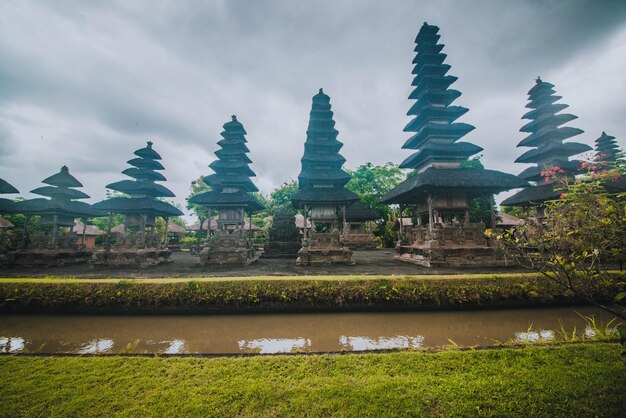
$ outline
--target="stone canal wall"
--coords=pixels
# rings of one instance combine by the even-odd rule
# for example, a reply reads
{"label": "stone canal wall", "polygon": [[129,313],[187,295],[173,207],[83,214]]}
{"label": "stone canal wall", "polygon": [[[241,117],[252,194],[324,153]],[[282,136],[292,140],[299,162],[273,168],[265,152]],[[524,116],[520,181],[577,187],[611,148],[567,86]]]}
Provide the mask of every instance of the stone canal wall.
{"label": "stone canal wall", "polygon": [[[0,313],[48,313],[157,314],[204,313],[211,314],[234,313],[378,311],[401,311],[479,309],[512,307],[583,305],[585,300],[559,287],[546,278],[525,275],[501,277],[494,275],[480,278],[387,278],[338,280],[305,279],[206,281],[185,280],[174,282],[119,280],[100,281],[92,280],[36,281],[0,280]],[[596,290],[596,297],[609,302],[624,286],[623,282],[603,285]]]}

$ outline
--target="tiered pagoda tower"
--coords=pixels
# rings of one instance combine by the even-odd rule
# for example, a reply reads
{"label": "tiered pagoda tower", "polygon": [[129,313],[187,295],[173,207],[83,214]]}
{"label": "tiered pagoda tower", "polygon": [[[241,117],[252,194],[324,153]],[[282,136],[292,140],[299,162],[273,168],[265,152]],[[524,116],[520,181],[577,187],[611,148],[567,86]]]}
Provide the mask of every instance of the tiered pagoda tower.
{"label": "tiered pagoda tower", "polygon": [[326,264],[333,263],[352,264],[351,251],[340,243],[339,220],[339,211],[343,214],[343,226],[346,222],[345,215],[347,206],[359,199],[357,195],[345,188],[345,184],[350,180],[350,175],[341,169],[346,159],[338,153],[343,145],[337,138],[338,134],[331,109],[330,98],[321,88],[318,94],[313,96],[304,154],[301,160],[302,168],[299,177],[299,191],[292,196],[292,203],[295,207],[304,209],[306,219],[310,217],[312,226],[311,232],[306,229],[302,247],[297,260],[298,265]]}
{"label": "tiered pagoda tower", "polygon": [[470,198],[482,196],[491,196],[502,191],[528,185],[514,176],[497,171],[474,168],[462,168],[462,162],[481,151],[479,146],[459,140],[475,128],[471,125],[456,121],[469,109],[451,104],[462,94],[457,90],[449,88],[458,78],[447,74],[451,67],[444,63],[447,54],[442,53],[444,45],[440,43],[439,27],[424,23],[415,40],[414,78],[412,84],[414,89],[408,98],[416,101],[407,113],[412,119],[403,130],[414,134],[404,143],[403,148],[418,150],[401,163],[400,168],[414,169],[415,173],[388,193],[381,201],[388,204],[399,204],[402,211],[406,205],[416,205],[417,224],[407,241],[399,243],[398,249],[402,254],[399,259],[427,266],[435,264],[460,265],[494,262],[494,254],[483,234],[484,224],[470,224],[468,212]]}
{"label": "tiered pagoda tower", "polygon": [[[77,236],[73,230],[75,218],[90,218],[104,215],[104,213],[83,202],[75,201],[90,197],[76,188],[84,187],[75,177],[70,174],[67,166],[63,166],[59,172],[41,181],[47,185],[32,190],[31,193],[45,197],[15,202],[12,212],[26,215],[24,235],[24,251],[15,253],[13,263],[21,265],[52,265],[88,261],[90,253],[83,251],[77,247]],[[40,225],[50,227],[52,232],[34,234],[29,238],[26,228],[29,216],[40,216]]]}
{"label": "tiered pagoda tower", "polygon": [[156,217],[163,217],[166,221],[166,229],[170,217],[184,215],[181,211],[170,204],[158,199],[166,197],[174,197],[173,193],[166,187],[155,182],[167,180],[159,171],[164,170],[163,165],[159,162],[162,158],[152,147],[153,143],[148,141],[146,147],[139,149],[134,152],[135,157],[127,162],[131,167],[121,172],[133,180],[123,180],[109,184],[107,188],[124,194],[129,197],[116,196],[97,203],[93,206],[108,213],[111,222],[113,214],[124,214],[124,233],[117,235],[114,249],[109,248],[111,223],[107,232],[106,247],[104,252],[98,254],[97,265],[102,263],[123,265],[128,264],[153,265],[168,261],[170,253],[166,248],[161,248],[161,242],[154,232],[155,221]]}
{"label": "tiered pagoda tower", "polygon": [[621,152],[614,136],[608,135],[603,131],[600,137],[595,140],[595,162],[613,163],[617,161],[620,157]]}
{"label": "tiered pagoda tower", "polygon": [[[623,163],[623,153],[617,144],[615,137],[608,135],[602,131],[602,135],[595,141],[596,145],[595,150],[595,171],[600,172],[613,169],[616,163]],[[626,176],[622,175],[618,179],[614,179],[604,182],[603,187],[610,193],[622,193],[626,192]]]}
{"label": "tiered pagoda tower", "polygon": [[[7,220],[0,217],[0,266],[4,264],[5,253],[14,247],[14,238],[11,229],[14,226]],[[0,198],[0,215],[13,213],[14,203],[12,199]],[[3,179],[0,179],[0,194],[15,194],[20,192],[17,189]]]}
{"label": "tiered pagoda tower", "polygon": [[525,107],[531,109],[521,118],[531,120],[519,130],[530,134],[519,143],[517,147],[533,147],[516,159],[516,163],[531,163],[536,164],[524,170],[518,177],[527,181],[536,182],[536,186],[529,187],[506,199],[501,204],[505,206],[537,206],[541,215],[541,207],[543,202],[557,198],[562,193],[558,189],[558,183],[552,181],[546,184],[542,173],[554,169],[559,169],[562,174],[573,176],[580,172],[581,162],[577,160],[569,160],[573,156],[591,150],[590,146],[580,143],[563,141],[569,138],[579,135],[585,131],[580,129],[566,126],[561,126],[577,118],[577,116],[560,112],[568,107],[568,104],[555,103],[563,97],[555,95],[554,85],[543,81],[538,77],[535,84],[528,92],[529,102]]}
{"label": "tiered pagoda tower", "polygon": [[424,24],[416,38],[415,57],[413,61],[414,67],[412,72],[415,76],[411,84],[414,88],[408,99],[416,101],[406,114],[413,118],[406,126],[403,131],[415,133],[405,143],[402,148],[418,150],[401,163],[399,167],[414,169],[420,172],[430,167],[449,168],[458,168],[461,162],[482,151],[482,147],[466,142],[456,142],[475,128],[470,124],[455,121],[470,110],[464,107],[451,105],[462,93],[449,87],[459,78],[446,73],[452,68],[444,62],[447,55],[441,52],[445,45],[437,43],[440,38],[438,27]]}
{"label": "tiered pagoda tower", "polygon": [[251,231],[245,231],[245,213],[250,215],[264,208],[252,193],[259,191],[250,178],[256,175],[249,166],[252,162],[248,156],[249,150],[246,145],[247,141],[246,137],[247,133],[241,124],[233,114],[232,120],[223,125],[224,130],[221,134],[222,138],[218,143],[221,148],[214,153],[218,157],[209,166],[215,173],[202,179],[213,190],[193,197],[188,202],[204,206],[210,210],[214,209],[218,210],[217,230],[213,232],[213,237],[209,239],[204,249],[200,252],[201,264],[248,264],[258,259],[250,237]]}

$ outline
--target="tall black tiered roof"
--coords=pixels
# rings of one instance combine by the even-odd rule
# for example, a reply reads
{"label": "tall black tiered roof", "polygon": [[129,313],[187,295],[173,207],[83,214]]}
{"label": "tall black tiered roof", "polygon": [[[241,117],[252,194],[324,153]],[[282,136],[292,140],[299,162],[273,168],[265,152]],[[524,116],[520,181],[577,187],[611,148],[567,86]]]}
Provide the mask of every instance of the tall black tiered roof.
{"label": "tall black tiered roof", "polygon": [[471,125],[455,121],[467,112],[468,108],[450,105],[461,95],[460,91],[449,88],[458,78],[447,74],[451,66],[443,64],[447,55],[441,52],[444,46],[438,43],[440,37],[438,27],[424,23],[416,38],[415,56],[413,74],[415,74],[412,84],[414,89],[408,98],[416,101],[407,113],[414,118],[405,126],[404,131],[415,133],[403,145],[403,149],[420,149],[400,164],[400,168],[410,168],[419,169],[433,162],[460,162],[481,151],[481,147],[465,142],[456,142],[475,128]]}
{"label": "tall black tiered roof", "polygon": [[604,131],[599,138],[595,140],[595,151],[596,155],[595,157],[596,161],[609,162],[613,162],[617,161],[619,156],[620,150],[618,146],[614,136],[607,135]]}
{"label": "tall black tiered roof", "polygon": [[292,196],[292,203],[297,207],[310,203],[347,204],[357,201],[358,196],[344,187],[351,178],[349,174],[341,169],[346,159],[338,153],[343,145],[337,138],[338,134],[331,109],[330,98],[320,88],[319,93],[312,97],[312,106],[304,149],[304,154],[301,159],[302,167],[298,178],[299,182],[299,191]]}
{"label": "tall black tiered roof", "polygon": [[[15,194],[20,192],[14,187],[6,181],[0,178],[0,194]],[[0,213],[13,213],[14,202],[9,199],[0,198]]]}
{"label": "tall black tiered roof", "polygon": [[255,174],[248,165],[252,162],[247,155],[249,151],[246,145],[247,141],[245,137],[247,133],[234,114],[231,120],[223,125],[224,130],[221,134],[223,139],[217,142],[221,148],[214,153],[218,159],[212,162],[209,166],[215,173],[205,177],[202,179],[213,190],[192,197],[188,202],[209,207],[217,208],[238,207],[244,208],[249,212],[255,212],[263,209],[263,205],[250,193],[258,191],[251,179]]}
{"label": "tall black tiered roof", "polygon": [[63,166],[59,172],[43,180],[42,183],[47,185],[32,190],[31,193],[50,198],[38,198],[15,202],[13,206],[13,212],[29,215],[61,215],[70,217],[91,217],[102,216],[105,214],[86,203],[74,201],[76,199],[84,199],[90,197],[81,191],[74,189],[83,186],[75,177],[70,174],[67,166]]}
{"label": "tall black tiered roof", "polygon": [[156,199],[162,197],[174,197],[175,195],[166,187],[154,182],[167,180],[159,171],[164,170],[163,165],[158,161],[162,158],[152,147],[153,143],[148,141],[146,147],[139,149],[134,152],[135,157],[127,162],[131,167],[121,172],[134,180],[123,180],[109,184],[105,187],[128,195],[131,197],[114,197],[97,203],[93,206],[110,213],[133,214],[147,214],[167,217],[184,215],[181,211],[170,204]]}
{"label": "tall black tiered roof", "polygon": [[469,110],[464,107],[450,105],[462,93],[449,87],[458,77],[446,75],[451,67],[443,63],[447,56],[441,52],[444,46],[438,43],[440,37],[438,27],[424,23],[415,40],[414,78],[412,84],[414,89],[409,98],[416,100],[407,114],[414,117],[405,127],[404,132],[415,132],[402,147],[406,149],[420,149],[400,164],[401,168],[415,168],[418,173],[406,179],[383,197],[380,202],[387,204],[414,204],[425,198],[426,194],[444,190],[461,190],[470,195],[492,194],[515,188],[524,187],[529,184],[512,175],[498,171],[473,168],[461,168],[460,163],[483,149],[479,146],[466,142],[456,142],[475,128],[471,125],[455,121]]}
{"label": "tall black tiered roof", "polygon": [[545,168],[557,167],[571,174],[577,173],[580,167],[580,161],[570,161],[570,157],[592,149],[589,146],[581,143],[562,141],[585,132],[581,129],[565,126],[561,126],[577,118],[574,114],[557,114],[569,105],[556,103],[562,97],[555,95],[554,85],[537,78],[536,83],[528,92],[529,102],[525,107],[531,109],[521,118],[531,120],[521,128],[521,132],[530,133],[518,145],[518,147],[534,147],[517,158],[516,162],[525,163],[533,163],[537,165],[524,170],[519,176],[524,179],[531,181],[539,181],[543,179],[541,173]]}
{"label": "tall black tiered roof", "polygon": [[[517,158],[516,162],[537,164],[526,169],[518,176],[525,180],[539,182],[543,180],[542,172],[552,168],[559,168],[567,175],[573,176],[580,171],[581,162],[576,160],[569,160],[573,156],[591,150],[588,145],[575,142],[564,142],[564,140],[583,133],[583,130],[563,125],[577,118],[575,115],[558,113],[568,107],[568,104],[556,103],[563,97],[555,95],[554,85],[544,81],[539,76],[534,85],[528,92],[529,102],[525,107],[531,109],[521,118],[531,120],[519,130],[530,134],[518,144],[518,147],[533,147]],[[561,193],[560,186],[545,184],[532,185],[533,190],[523,190],[503,201],[501,205],[510,206],[527,206],[558,198]]]}
{"label": "tall black tiered roof", "polygon": [[15,194],[20,192],[14,187],[6,181],[2,179],[0,179],[0,194]]}

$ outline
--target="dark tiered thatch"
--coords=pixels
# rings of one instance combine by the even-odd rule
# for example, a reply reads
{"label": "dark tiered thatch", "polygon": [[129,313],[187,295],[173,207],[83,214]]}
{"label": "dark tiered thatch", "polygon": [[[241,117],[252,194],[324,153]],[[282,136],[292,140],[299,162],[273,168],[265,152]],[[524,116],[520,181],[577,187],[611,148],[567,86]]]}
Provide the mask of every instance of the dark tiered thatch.
{"label": "dark tiered thatch", "polygon": [[2,179],[0,179],[0,194],[16,194],[20,192],[14,187],[6,181]]}
{"label": "dark tiered thatch", "polygon": [[41,223],[51,225],[55,224],[59,226],[72,226],[76,217],[93,217],[102,216],[105,214],[87,203],[74,201],[73,199],[82,199],[89,198],[88,195],[74,188],[83,186],[80,182],[70,174],[67,166],[63,166],[59,172],[43,180],[42,182],[49,185],[32,190],[31,193],[48,197],[51,199],[39,198],[15,202],[13,209],[14,213],[19,213],[27,215],[37,215],[42,216]]}
{"label": "dark tiered thatch", "polygon": [[118,213],[126,215],[146,215],[150,224],[155,216],[170,217],[184,215],[181,211],[170,204],[156,199],[162,197],[174,197],[173,192],[154,181],[166,181],[165,177],[157,171],[164,170],[163,165],[158,161],[162,158],[152,147],[153,143],[148,141],[146,146],[134,152],[137,157],[127,161],[132,167],[121,172],[134,180],[124,180],[108,184],[107,188],[129,195],[129,197],[115,197],[96,203],[93,207],[111,213]]}
{"label": "dark tiered thatch", "polygon": [[[557,103],[562,97],[555,95],[554,85],[537,78],[536,83],[528,92],[529,102],[525,107],[531,109],[521,118],[531,120],[519,130],[530,134],[519,143],[517,147],[534,147],[517,158],[516,162],[537,164],[521,172],[518,176],[525,180],[539,182],[543,179],[542,172],[557,167],[567,175],[572,176],[580,172],[581,162],[569,158],[573,156],[591,150],[589,146],[581,143],[573,142],[564,143],[564,140],[583,133],[583,130],[563,125],[578,117],[571,114],[558,114],[569,105]],[[538,205],[545,201],[557,198],[560,193],[555,192],[553,188],[541,183],[535,190],[524,190],[504,200],[501,205],[508,206],[527,206]]]}
{"label": "dark tiered thatch", "polygon": [[412,85],[414,89],[409,98],[416,101],[407,114],[414,117],[406,126],[404,132],[415,132],[402,147],[406,149],[420,149],[401,163],[400,167],[417,169],[418,173],[402,182],[382,198],[381,202],[387,204],[416,204],[425,200],[428,193],[445,192],[449,194],[457,192],[471,196],[497,193],[515,188],[524,187],[529,184],[512,175],[492,170],[460,168],[461,162],[483,149],[469,142],[456,142],[461,138],[473,130],[473,126],[455,121],[467,112],[467,108],[451,105],[462,93],[449,88],[458,78],[445,74],[452,68],[444,62],[447,56],[441,52],[444,46],[438,43],[440,37],[438,27],[424,23],[415,40],[416,44]]}
{"label": "dark tiered thatch", "polygon": [[514,195],[506,199],[502,203],[503,206],[522,206],[520,207],[536,206],[546,201],[558,199],[563,192],[560,188],[563,187],[558,183],[547,183],[525,188]]}
{"label": "dark tiered thatch", "polygon": [[215,173],[203,178],[204,182],[213,189],[208,192],[194,196],[188,201],[192,203],[213,208],[243,208],[249,213],[253,213],[263,209],[263,205],[250,193],[259,191],[250,178],[256,174],[249,167],[251,161],[246,154],[250,151],[246,145],[247,141],[245,137],[247,133],[241,123],[237,120],[236,116],[232,116],[232,120],[223,125],[224,130],[221,134],[222,138],[217,144],[222,148],[214,153],[219,158],[208,165]]}
{"label": "dark tiered thatch", "polygon": [[[14,213],[14,202],[9,199],[0,198],[0,214],[7,213]],[[20,192],[17,189],[3,179],[0,179],[0,194],[15,194]]]}
{"label": "dark tiered thatch", "polygon": [[474,168],[458,168],[454,169],[436,168],[430,167],[423,172],[409,178],[397,186],[382,198],[381,202],[388,204],[394,203],[413,204],[423,197],[426,193],[445,190],[466,190],[470,196],[478,196],[498,193],[503,191],[527,186],[529,184],[513,175],[494,170],[490,170]]}
{"label": "dark tiered thatch", "polygon": [[337,140],[338,132],[335,128],[330,102],[330,97],[320,89],[319,93],[313,96],[304,154],[301,160],[302,168],[299,177],[299,191],[292,196],[292,202],[295,207],[301,207],[307,204],[325,204],[338,205],[349,204],[358,200],[358,196],[344,187],[350,179],[350,175],[341,169],[346,159],[340,155],[339,151],[344,145]]}
{"label": "dark tiered thatch", "polygon": [[621,153],[614,136],[607,135],[604,131],[599,138],[595,140],[596,147],[595,148],[595,160],[601,162],[605,162],[609,163],[616,162]]}
{"label": "dark tiered thatch", "polygon": [[441,52],[445,45],[437,43],[440,38],[438,27],[424,23],[416,38],[415,56],[413,73],[415,76],[412,82],[414,89],[408,98],[416,101],[410,109],[407,114],[414,117],[405,127],[403,131],[415,133],[403,145],[403,149],[420,149],[401,163],[400,167],[419,169],[433,162],[455,162],[462,161],[483,150],[482,148],[470,143],[457,141],[475,128],[470,124],[455,122],[458,118],[466,113],[469,109],[458,106],[449,106],[462,94],[457,90],[449,88],[458,78],[447,74],[451,66],[443,64],[447,55]]}

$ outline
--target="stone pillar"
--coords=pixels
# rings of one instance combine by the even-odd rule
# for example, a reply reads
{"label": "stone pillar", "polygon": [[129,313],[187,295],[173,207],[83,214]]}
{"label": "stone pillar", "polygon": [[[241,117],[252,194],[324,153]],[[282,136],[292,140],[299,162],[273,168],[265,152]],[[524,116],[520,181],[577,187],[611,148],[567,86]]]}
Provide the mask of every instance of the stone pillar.
{"label": "stone pillar", "polygon": [[[250,241],[251,244],[252,242],[252,215],[250,212],[249,217],[249,223],[248,234],[248,238]],[[245,212],[244,213],[245,215]]]}
{"label": "stone pillar", "polygon": [[142,214],[141,219],[141,225],[140,230],[142,234],[142,248],[146,248],[146,214]]}
{"label": "stone pillar", "polygon": [[490,207],[491,223],[491,227],[495,232],[497,220],[494,205],[495,207],[495,200],[493,195],[491,195],[489,200],[490,202]]}
{"label": "stone pillar", "polygon": [[58,227],[58,215],[56,214],[54,215],[53,216],[53,224],[52,237],[51,244],[53,249],[56,248]]}
{"label": "stone pillar", "polygon": [[169,221],[169,217],[165,217],[165,230],[164,243],[165,247],[168,247],[168,231]]}
{"label": "stone pillar", "polygon": [[404,242],[404,232],[403,219],[403,215],[404,205],[400,204],[399,209],[400,209],[399,214],[399,240],[401,243]]}
{"label": "stone pillar", "polygon": [[429,223],[429,232],[432,232],[433,217],[432,204],[432,199],[430,193],[427,196],[428,209]]}
{"label": "stone pillar", "polygon": [[107,251],[110,247],[110,239],[111,231],[112,227],[113,215],[112,213],[109,213],[109,219],[106,236],[105,241],[105,249],[107,249]]}
{"label": "stone pillar", "polygon": [[305,204],[304,207],[304,232],[303,239],[304,241],[307,240],[308,236],[308,205]]}
{"label": "stone pillar", "polygon": [[27,245],[28,231],[28,224],[30,217],[30,215],[25,215],[25,219],[22,237],[22,248],[24,248],[25,249]]}
{"label": "stone pillar", "polygon": [[207,227],[207,233],[206,238],[208,239],[210,238],[211,228],[211,208],[207,208],[208,210]]}

